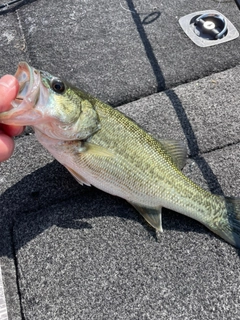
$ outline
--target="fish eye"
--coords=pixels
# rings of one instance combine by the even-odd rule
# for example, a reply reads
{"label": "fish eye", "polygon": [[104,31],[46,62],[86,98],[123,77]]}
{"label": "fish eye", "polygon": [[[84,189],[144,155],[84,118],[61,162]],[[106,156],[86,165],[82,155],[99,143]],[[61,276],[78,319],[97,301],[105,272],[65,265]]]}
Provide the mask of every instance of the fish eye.
{"label": "fish eye", "polygon": [[64,92],[65,90],[65,84],[60,80],[55,78],[55,80],[54,78],[51,82],[51,87],[56,93],[60,93],[59,94]]}

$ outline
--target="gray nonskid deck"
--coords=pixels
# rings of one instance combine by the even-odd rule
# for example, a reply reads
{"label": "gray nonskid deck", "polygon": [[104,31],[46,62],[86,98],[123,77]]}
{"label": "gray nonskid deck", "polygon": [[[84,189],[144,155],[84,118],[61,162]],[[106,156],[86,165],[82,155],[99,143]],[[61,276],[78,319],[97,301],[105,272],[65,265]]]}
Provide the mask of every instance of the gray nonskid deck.
{"label": "gray nonskid deck", "polygon": [[[153,231],[134,210],[123,200],[113,197],[93,188],[80,186],[60,164],[53,160],[52,156],[39,145],[34,135],[19,137],[16,142],[16,152],[10,160],[2,164],[2,170],[5,181],[1,187],[3,192],[0,201],[4,206],[5,226],[9,210],[13,215],[12,237],[16,254],[17,276],[21,297],[21,306],[25,319],[87,319],[178,319],[180,314],[182,319],[204,319],[237,318],[239,299],[238,291],[239,285],[238,251],[220,239],[197,222],[167,210],[163,212],[163,233],[160,240],[156,241]],[[190,157],[184,169],[184,173],[201,186],[218,194],[239,196],[239,185],[240,167],[239,160],[240,146],[237,133],[239,129],[238,96],[232,93],[237,89],[239,67],[232,69],[201,80],[177,87],[171,92],[178,98],[195,135],[196,145],[192,150],[193,144],[188,145]],[[118,108],[134,119],[155,136],[182,139],[187,143],[186,134],[177,115],[169,97],[169,92],[162,92],[122,106]],[[200,92],[207,92],[214,81],[211,93],[207,100]],[[220,96],[227,78],[228,82],[223,101]],[[200,122],[207,119],[212,123],[211,127]],[[216,142],[216,131],[220,140]],[[23,159],[24,165],[16,160]],[[194,116],[199,113],[196,123]],[[15,199],[14,203],[10,203],[11,198]]]}
{"label": "gray nonskid deck", "polygon": [[2,275],[1,264],[0,267],[0,320],[8,320],[7,306],[6,303],[4,288],[3,283]]}
{"label": "gray nonskid deck", "polygon": [[[80,186],[70,175],[36,140],[34,135],[28,129],[26,134],[17,138],[14,155],[0,166],[0,262],[3,278],[0,282],[0,320],[6,316],[6,301],[9,320],[116,319],[166,320],[188,319],[239,319],[239,252],[197,222],[178,214],[164,209],[163,216],[163,233],[160,239],[156,239],[155,234],[134,209],[123,200],[106,194],[94,188]],[[150,133],[159,138],[170,138],[182,140],[187,144],[189,157],[183,172],[201,186],[217,194],[239,197],[240,175],[240,138],[239,85],[240,81],[239,52],[239,39],[213,48],[200,49],[187,38],[178,23],[179,17],[194,11],[212,8],[224,13],[240,31],[240,17],[234,2],[209,0],[197,3],[193,1],[154,1],[110,0],[107,6],[105,1],[81,1],[70,0],[63,2],[40,0],[26,1],[1,16],[0,53],[0,74],[14,73],[20,60],[25,60],[35,67],[62,76],[77,86],[112,104],[134,119]]]}

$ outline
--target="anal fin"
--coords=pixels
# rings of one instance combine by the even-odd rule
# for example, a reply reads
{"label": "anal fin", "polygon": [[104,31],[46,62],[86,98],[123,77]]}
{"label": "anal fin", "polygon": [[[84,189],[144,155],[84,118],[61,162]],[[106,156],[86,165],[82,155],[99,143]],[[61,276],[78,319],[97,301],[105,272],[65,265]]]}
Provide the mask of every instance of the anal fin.
{"label": "anal fin", "polygon": [[144,218],[149,224],[157,230],[161,232],[163,232],[162,225],[162,207],[154,208],[150,208],[141,206],[137,204],[130,202],[130,203]]}

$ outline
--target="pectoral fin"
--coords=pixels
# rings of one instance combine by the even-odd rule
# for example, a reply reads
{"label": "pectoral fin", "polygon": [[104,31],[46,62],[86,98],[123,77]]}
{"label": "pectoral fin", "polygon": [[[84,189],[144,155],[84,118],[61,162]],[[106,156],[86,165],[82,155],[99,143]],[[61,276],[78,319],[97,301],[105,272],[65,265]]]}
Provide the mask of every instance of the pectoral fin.
{"label": "pectoral fin", "polygon": [[114,155],[111,151],[101,146],[87,142],[85,142],[83,147],[81,147],[81,152],[84,153],[92,154],[92,155],[104,157],[113,157]]}
{"label": "pectoral fin", "polygon": [[134,203],[130,202],[130,203],[144,218],[150,225],[161,232],[163,231],[162,226],[162,211],[161,213],[162,207],[154,208],[149,208],[140,206]]}

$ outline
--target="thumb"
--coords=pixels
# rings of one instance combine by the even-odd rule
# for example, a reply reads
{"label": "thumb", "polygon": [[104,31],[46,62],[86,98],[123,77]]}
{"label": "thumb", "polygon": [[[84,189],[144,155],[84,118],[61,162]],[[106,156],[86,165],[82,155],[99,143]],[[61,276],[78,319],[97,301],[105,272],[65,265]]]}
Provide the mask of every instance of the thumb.
{"label": "thumb", "polygon": [[19,88],[19,84],[17,80],[14,76],[10,75],[4,75],[0,80],[0,112],[2,112],[8,110],[10,107],[11,101],[15,99],[17,95]]}

